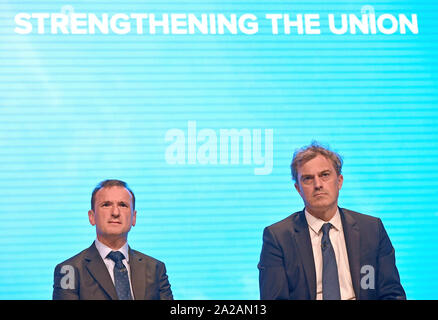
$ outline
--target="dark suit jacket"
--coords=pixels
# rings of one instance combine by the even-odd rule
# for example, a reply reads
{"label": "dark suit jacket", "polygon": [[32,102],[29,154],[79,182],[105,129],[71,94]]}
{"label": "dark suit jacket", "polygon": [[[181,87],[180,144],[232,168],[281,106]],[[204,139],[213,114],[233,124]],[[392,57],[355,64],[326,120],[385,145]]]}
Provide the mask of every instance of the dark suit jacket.
{"label": "dark suit jacket", "polygon": [[[91,246],[73,257],[56,266],[54,274],[53,297],[54,300],[114,300],[118,299],[117,294],[109,273],[94,243]],[[129,262],[130,268],[132,289],[136,300],[171,300],[173,297],[167,275],[165,265],[161,262],[151,257],[129,248]],[[66,276],[73,281],[65,286]],[[67,266],[63,271],[62,266]],[[72,269],[74,274],[69,274]]]}
{"label": "dark suit jacket", "polygon": [[[259,275],[260,295],[261,299],[269,300],[280,299],[316,299],[316,277],[312,246],[307,222],[304,211],[294,213],[285,219],[265,228],[263,236],[263,245],[259,265]],[[398,271],[395,264],[395,254],[394,249],[380,219],[348,210],[339,208],[343,227],[353,287],[357,299],[406,299],[404,290],[401,285]],[[374,270],[374,290],[369,284],[370,270]],[[364,278],[363,285],[361,285],[361,278]],[[367,267],[361,270],[365,266],[371,266],[372,268]]]}

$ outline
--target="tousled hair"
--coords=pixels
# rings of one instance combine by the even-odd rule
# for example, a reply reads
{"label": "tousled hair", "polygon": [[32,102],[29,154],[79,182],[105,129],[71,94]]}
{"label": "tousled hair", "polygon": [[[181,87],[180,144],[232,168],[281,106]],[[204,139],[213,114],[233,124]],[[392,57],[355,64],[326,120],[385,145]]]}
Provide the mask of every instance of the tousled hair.
{"label": "tousled hair", "polygon": [[96,193],[100,190],[104,188],[108,188],[117,186],[119,187],[123,187],[129,191],[132,196],[133,210],[135,210],[135,197],[133,192],[129,187],[126,182],[119,180],[113,179],[109,179],[107,180],[101,181],[94,189],[92,193],[91,202],[91,208],[94,212],[95,205],[94,207],[95,197]]}
{"label": "tousled hair", "polygon": [[324,146],[315,140],[309,145],[301,148],[295,151],[291,165],[291,171],[293,180],[297,183],[298,175],[298,167],[311,160],[317,156],[317,155],[321,155],[331,161],[336,172],[338,176],[341,174],[343,162],[341,156],[337,153]]}

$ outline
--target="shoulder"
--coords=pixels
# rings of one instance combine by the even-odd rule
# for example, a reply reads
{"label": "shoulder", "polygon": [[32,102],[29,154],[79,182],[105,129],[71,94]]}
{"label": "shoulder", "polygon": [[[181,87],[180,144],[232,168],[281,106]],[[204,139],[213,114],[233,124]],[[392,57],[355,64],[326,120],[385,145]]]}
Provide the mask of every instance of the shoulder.
{"label": "shoulder", "polygon": [[86,257],[89,256],[90,252],[92,249],[93,245],[88,248],[83,250],[77,254],[58,264],[56,268],[61,267],[64,265],[68,265],[78,267],[85,261]]}
{"label": "shoulder", "polygon": [[130,253],[132,257],[133,258],[151,265],[162,266],[164,266],[164,262],[161,261],[151,256],[145,254],[139,251],[130,248]]}
{"label": "shoulder", "polygon": [[342,211],[343,218],[347,224],[352,225],[357,225],[362,232],[374,234],[378,234],[384,232],[384,227],[382,222],[380,218],[366,214],[361,213],[347,209],[341,207],[341,213]]}
{"label": "shoulder", "polygon": [[377,224],[381,222],[380,218],[366,214],[361,213],[351,210],[344,208],[340,208],[340,209],[343,214],[345,218],[350,218],[357,222],[357,223],[366,224]]}
{"label": "shoulder", "polygon": [[281,220],[270,225],[266,228],[273,230],[279,230],[288,229],[292,227],[298,223],[303,216],[304,218],[303,211],[298,211]]}
{"label": "shoulder", "polygon": [[298,211],[279,221],[268,226],[264,230],[264,238],[268,237],[268,238],[272,237],[280,239],[288,239],[291,234],[294,230],[302,228],[306,226],[305,217],[303,211]]}

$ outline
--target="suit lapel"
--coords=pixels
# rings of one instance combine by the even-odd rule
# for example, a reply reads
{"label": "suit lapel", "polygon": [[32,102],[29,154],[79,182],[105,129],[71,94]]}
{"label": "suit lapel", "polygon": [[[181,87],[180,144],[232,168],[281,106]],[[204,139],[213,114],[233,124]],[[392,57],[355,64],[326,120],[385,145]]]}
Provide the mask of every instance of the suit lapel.
{"label": "suit lapel", "polygon": [[309,291],[310,295],[310,299],[315,300],[316,298],[316,277],[315,266],[311,241],[307,222],[305,218],[304,210],[297,215],[296,214],[294,223],[295,239],[298,247],[306,277]]}
{"label": "suit lapel", "polygon": [[106,267],[94,243],[93,243],[88,250],[85,259],[87,262],[86,267],[91,275],[100,286],[111,299],[116,300],[118,299],[116,291],[113,283]]}
{"label": "suit lapel", "polygon": [[344,232],[345,241],[348,255],[349,264],[353,287],[357,299],[359,299],[360,279],[360,236],[359,229],[354,219],[348,211],[348,210],[339,208],[341,216]]}
{"label": "suit lapel", "polygon": [[134,251],[129,248],[129,260],[131,275],[131,282],[133,290],[134,295],[134,299],[139,300],[144,300],[146,291],[146,266],[141,256],[137,255]]}

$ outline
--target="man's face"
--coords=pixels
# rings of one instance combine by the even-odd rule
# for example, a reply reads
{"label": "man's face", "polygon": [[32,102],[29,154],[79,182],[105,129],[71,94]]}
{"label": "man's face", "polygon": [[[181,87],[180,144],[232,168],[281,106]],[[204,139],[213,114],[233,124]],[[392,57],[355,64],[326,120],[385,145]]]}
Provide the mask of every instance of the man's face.
{"label": "man's face", "polygon": [[322,155],[317,155],[316,157],[303,164],[297,168],[297,182],[294,184],[296,189],[302,198],[308,211],[312,213],[317,213],[324,212],[337,207],[337,202],[339,194],[343,181],[343,175],[338,176],[334,167],[331,161]]}
{"label": "man's face", "polygon": [[126,237],[132,226],[135,226],[136,220],[136,212],[132,207],[132,195],[125,187],[113,186],[114,187],[103,188],[98,191],[95,196],[94,209],[88,212],[90,224],[96,227],[96,231],[98,236],[109,239],[111,238]]}

